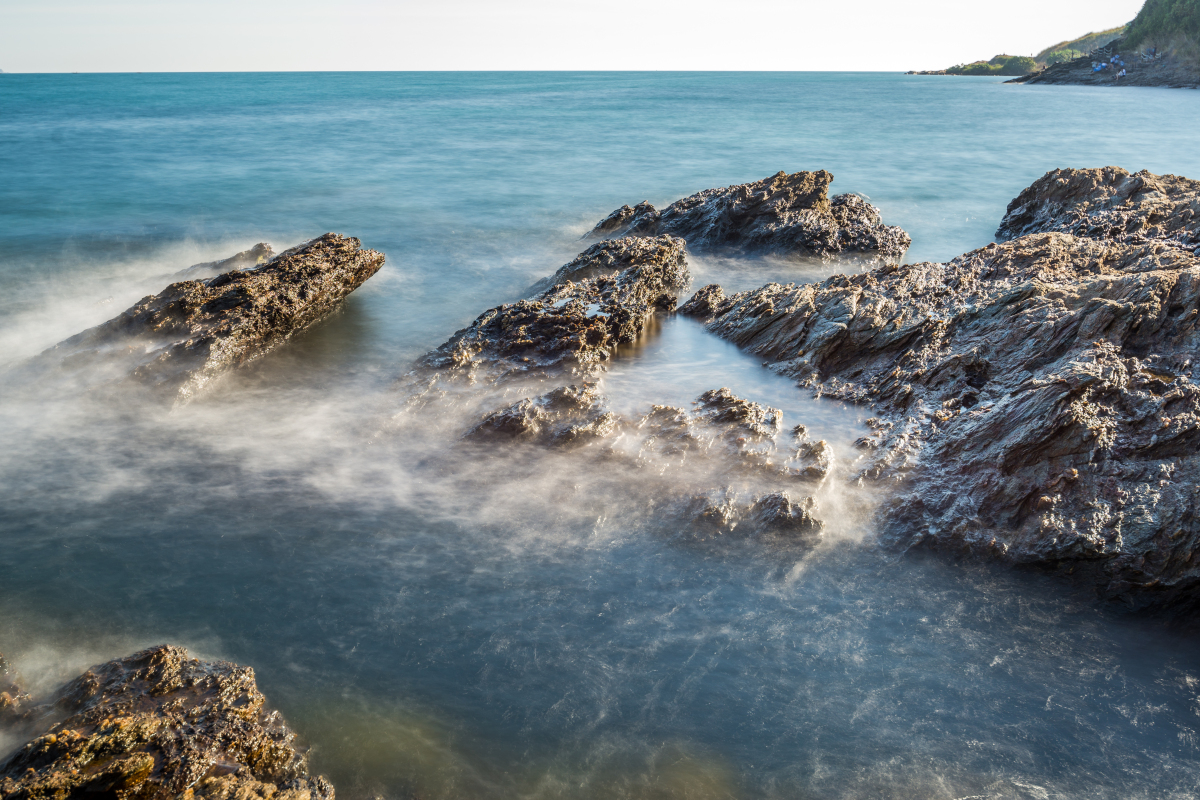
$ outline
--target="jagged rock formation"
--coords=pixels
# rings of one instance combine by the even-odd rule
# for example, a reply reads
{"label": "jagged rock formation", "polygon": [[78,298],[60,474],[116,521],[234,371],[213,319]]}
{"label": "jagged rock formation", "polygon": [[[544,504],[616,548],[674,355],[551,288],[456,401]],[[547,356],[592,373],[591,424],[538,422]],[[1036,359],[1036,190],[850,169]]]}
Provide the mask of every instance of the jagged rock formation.
{"label": "jagged rock formation", "polygon": [[[1200,572],[1192,557],[1200,547],[1200,522],[1195,513],[1200,482],[1200,395],[1193,364],[1200,338],[1200,257],[1155,237],[1137,244],[1058,233],[1039,233],[973,251],[946,264],[908,264],[804,286],[774,284],[727,298],[710,286],[683,307],[708,319],[710,330],[772,361],[774,369],[828,395],[876,406],[880,415],[868,422],[874,432],[859,442],[867,456],[862,477],[898,481],[898,494],[882,511],[881,538],[900,549],[916,546],[985,555],[1017,563],[1060,566],[1096,583],[1107,594],[1139,603],[1168,602],[1192,591]],[[1021,211],[1017,202],[1011,219],[1057,220],[1056,212]],[[1110,182],[1098,181],[1098,197],[1078,202],[1103,206]],[[1135,209],[1163,208],[1148,201]]]}
{"label": "jagged rock formation", "polygon": [[160,646],[92,668],[41,704],[27,708],[19,721],[32,739],[0,765],[0,796],[7,800],[93,800],[101,798],[152,800],[333,800],[334,789],[325,778],[309,776],[306,753],[301,751],[278,713],[269,711],[256,685],[253,670],[224,662],[204,663],[189,657],[183,648]]}
{"label": "jagged rock formation", "polygon": [[[653,240],[626,238],[590,248],[559,272],[564,278],[534,298],[502,305],[482,313],[473,324],[421,359],[417,370],[476,379],[484,375],[493,380],[519,375],[571,373],[583,377],[591,375],[610,357],[612,347],[635,340],[655,311],[673,311],[678,294],[691,282],[681,240],[662,235]],[[569,275],[594,274],[577,282]]]}
{"label": "jagged rock formation", "polygon": [[1060,169],[1051,171],[1035,182],[1011,202],[997,232],[997,237],[1006,240],[1033,233],[1055,231],[1131,244],[1153,241],[1200,252],[1200,182],[1171,175],[1155,175],[1145,171],[1132,174],[1117,166],[1093,169]]}
{"label": "jagged rock formation", "polygon": [[276,256],[270,243],[258,243],[248,250],[242,251],[226,259],[209,262],[198,263],[176,273],[176,277],[191,280],[198,280],[213,277],[234,270],[246,270],[253,269]]}
{"label": "jagged rock formation", "polygon": [[234,270],[208,280],[189,280],[173,283],[158,295],[148,296],[116,318],[62,342],[39,356],[39,365],[83,366],[106,370],[111,377],[131,377],[177,402],[187,402],[210,386],[214,379],[263,355],[332,312],[345,297],[381,268],[385,257],[376,251],[360,249],[359,240],[329,233],[279,255],[251,271]]}
{"label": "jagged rock formation", "polygon": [[684,238],[692,252],[713,251],[793,257],[818,257],[849,256],[870,262],[899,263],[912,240],[901,228],[883,225],[877,209],[855,194],[827,197],[833,175],[823,170],[814,172],[781,173],[752,183],[706,190],[673,203],[661,212],[645,201],[634,207],[622,206],[597,225],[587,236],[602,238],[667,234]]}

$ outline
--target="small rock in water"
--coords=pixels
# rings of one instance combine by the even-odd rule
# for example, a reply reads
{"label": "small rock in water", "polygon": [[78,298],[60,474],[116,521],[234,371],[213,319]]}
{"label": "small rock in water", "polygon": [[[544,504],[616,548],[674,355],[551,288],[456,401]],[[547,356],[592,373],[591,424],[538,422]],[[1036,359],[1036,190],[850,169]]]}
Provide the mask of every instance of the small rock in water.
{"label": "small rock in water", "polygon": [[594,384],[561,387],[536,398],[526,398],[508,407],[487,414],[480,423],[466,433],[464,437],[478,441],[511,440],[562,446],[582,443],[607,436],[617,430],[618,416],[604,410],[602,399]]}

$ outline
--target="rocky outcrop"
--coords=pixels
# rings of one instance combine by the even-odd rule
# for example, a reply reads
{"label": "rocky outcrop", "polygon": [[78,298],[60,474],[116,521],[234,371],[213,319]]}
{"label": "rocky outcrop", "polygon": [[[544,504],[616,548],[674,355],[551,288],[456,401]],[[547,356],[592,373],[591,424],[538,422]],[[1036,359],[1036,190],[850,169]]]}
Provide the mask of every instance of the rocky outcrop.
{"label": "rocky outcrop", "polygon": [[[1161,53],[1154,57],[1129,50],[1124,39],[1118,39],[1084,56],[1073,60],[1052,65],[1043,70],[1009,81],[1013,83],[1060,85],[1069,84],[1103,86],[1142,86],[1176,88],[1200,88],[1200,70],[1190,59],[1171,53]],[[1111,64],[1110,58],[1115,55],[1120,56],[1124,66]],[[1109,64],[1106,68],[1098,72],[1092,66],[1099,63]],[[1123,68],[1126,73],[1124,77],[1116,76]]]}
{"label": "rocky outcrop", "polygon": [[160,646],[94,667],[41,703],[25,710],[21,722],[32,739],[0,765],[0,795],[7,800],[95,800],[99,798],[157,800],[332,800],[335,792],[326,779],[309,775],[306,752],[301,751],[279,714],[268,710],[251,669],[224,662],[200,662],[178,647]]}
{"label": "rocky outcrop", "polygon": [[[567,373],[582,377],[592,375],[610,357],[613,347],[636,340],[655,311],[673,311],[679,294],[691,282],[681,240],[662,235],[652,240],[627,238],[594,246],[559,271],[549,288],[533,298],[505,304],[484,312],[469,326],[419,361],[418,372],[436,371],[442,375],[499,380],[508,377]],[[594,275],[575,281],[569,276]]]}
{"label": "rocky outcrop", "polygon": [[1049,172],[1011,201],[996,236],[1005,240],[1033,233],[1055,231],[1131,244],[1154,241],[1196,252],[1200,250],[1200,182],[1171,175],[1155,175],[1145,171],[1132,174],[1116,166],[1092,169],[1060,169]]}
{"label": "rocky outcrop", "polygon": [[39,365],[80,366],[103,370],[115,378],[131,378],[178,402],[187,402],[209,387],[216,378],[263,355],[332,312],[345,297],[381,268],[385,257],[376,251],[360,249],[360,240],[329,233],[277,256],[251,271],[233,270],[208,280],[187,280],[173,283],[158,295],[148,296],[116,318],[65,341],[42,354]]}
{"label": "rocky outcrop", "polygon": [[198,263],[176,273],[176,277],[191,280],[198,280],[213,277],[234,270],[247,270],[256,268],[276,255],[273,250],[271,245],[267,243],[258,243],[248,250],[242,251],[226,259],[209,262]]}
{"label": "rocky outcrop", "polygon": [[706,190],[673,203],[661,212],[646,202],[617,209],[587,235],[597,238],[668,235],[682,237],[693,252],[717,251],[805,258],[854,257],[868,262],[899,263],[912,240],[901,228],[883,225],[878,210],[857,195],[843,194],[830,199],[827,192],[834,176],[823,170],[814,172],[781,173],[752,183]]}
{"label": "rocky outcrop", "polygon": [[1200,498],[1200,392],[1194,362],[1200,339],[1200,257],[1156,238],[1136,243],[1040,232],[977,250],[947,263],[905,265],[805,286],[772,285],[728,297],[709,287],[685,307],[709,318],[709,329],[770,361],[772,368],[821,393],[877,407],[871,434],[863,438],[860,477],[894,483],[897,494],[883,507],[879,533],[884,543],[902,549],[918,546],[1063,569],[1135,604],[1169,602],[1192,593],[1200,575],[1200,518],[1196,511]]}

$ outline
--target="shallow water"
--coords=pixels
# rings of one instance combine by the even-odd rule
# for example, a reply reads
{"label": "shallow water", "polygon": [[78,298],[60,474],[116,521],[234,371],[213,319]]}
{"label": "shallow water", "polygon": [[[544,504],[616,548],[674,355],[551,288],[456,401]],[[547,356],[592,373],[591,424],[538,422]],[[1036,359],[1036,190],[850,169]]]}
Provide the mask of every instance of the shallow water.
{"label": "shallow water", "polygon": [[[581,453],[471,448],[455,437],[480,408],[469,394],[424,413],[406,413],[394,381],[420,353],[574,256],[581,232],[622,202],[667,202],[695,190],[807,167],[832,170],[837,191],[861,191],[914,237],[910,260],[948,258],[988,241],[1009,199],[1049,167],[1110,164],[1200,176],[1200,92],[1008,86],[995,81],[882,75],[526,74],[0,76],[0,358],[8,366],[162,288],[172,271],[267,240],[281,247],[333,228],[388,253],[388,266],[348,300],[342,311],[201,402],[173,412],[50,386],[5,386],[0,404],[0,648],[42,690],[91,663],[165,640],[255,666],[263,689],[313,747],[314,762],[346,797],[1193,797],[1200,789],[1198,652],[1194,640],[1095,607],[1054,581],[943,561],[898,560],[869,548],[869,496],[830,488],[832,542],[812,553],[777,542],[690,540],[646,507],[694,475],[669,471],[655,477]],[[775,407],[833,445],[848,466],[865,411],[811,398],[688,320],[664,318],[647,339],[619,353],[602,384],[615,409],[632,416],[652,403],[682,404],[721,384]],[[811,280],[850,266],[692,260],[696,282],[747,288],[771,280]]]}

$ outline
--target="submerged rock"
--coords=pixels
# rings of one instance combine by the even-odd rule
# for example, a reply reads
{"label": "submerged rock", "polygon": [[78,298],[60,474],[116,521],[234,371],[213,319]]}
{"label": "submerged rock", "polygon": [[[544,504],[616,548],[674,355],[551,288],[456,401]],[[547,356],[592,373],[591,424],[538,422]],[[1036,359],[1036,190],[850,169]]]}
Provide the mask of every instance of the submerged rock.
{"label": "submerged rock", "polygon": [[[1200,341],[1200,257],[1154,238],[1138,244],[1059,233],[1039,233],[980,249],[943,264],[913,264],[802,286],[773,284],[714,303],[705,299],[710,330],[773,362],[773,368],[825,394],[877,407],[879,414],[859,446],[868,454],[862,477],[897,482],[898,494],[883,509],[882,540],[901,549],[917,546],[984,555],[1016,563],[1062,567],[1097,584],[1105,594],[1140,603],[1164,602],[1194,591],[1200,576],[1200,518],[1193,512],[1200,499],[1200,395],[1195,360]],[[1153,229],[1161,203],[1145,203],[1128,211],[1130,221],[1144,214]]]}
{"label": "submerged rock", "polygon": [[234,270],[207,280],[189,280],[173,283],[158,295],[148,296],[116,318],[73,337],[41,354],[40,365],[103,367],[116,376],[130,377],[179,402],[186,402],[210,386],[214,379],[263,355],[332,312],[343,299],[383,266],[384,254],[360,248],[359,240],[329,233],[282,254],[250,271]]}
{"label": "submerged rock", "polygon": [[1132,174],[1117,166],[1093,169],[1060,169],[1051,171],[1031,185],[1010,203],[996,236],[1006,240],[1033,233],[1055,231],[1131,244],[1153,241],[1194,251],[1200,249],[1200,182],[1172,175],[1155,175],[1145,171]]}
{"label": "submerged rock", "polygon": [[[655,311],[673,311],[679,294],[691,282],[681,240],[662,235],[652,240],[628,238],[593,246],[553,276],[550,287],[532,299],[505,304],[484,312],[469,326],[420,360],[418,368],[475,377],[485,373],[492,380],[518,375],[571,373],[587,377],[609,358],[613,347],[636,340]],[[571,275],[591,275],[575,282]]]}
{"label": "submerged rock", "polygon": [[781,173],[752,183],[706,190],[673,203],[661,212],[646,202],[617,209],[587,235],[598,238],[668,235],[682,237],[693,252],[722,250],[736,253],[799,257],[853,256],[870,261],[898,263],[912,240],[901,228],[883,225],[877,208],[856,195],[846,194],[828,198],[828,190],[834,176],[823,170],[814,172]]}
{"label": "submerged rock", "polygon": [[7,800],[92,800],[96,798],[138,798],[142,800],[332,800],[335,791],[326,779],[309,775],[307,759],[278,713],[268,710],[256,684],[253,670],[225,662],[201,662],[188,656],[183,648],[160,646],[94,667],[25,714],[24,724],[34,738],[0,765],[0,795]]}

